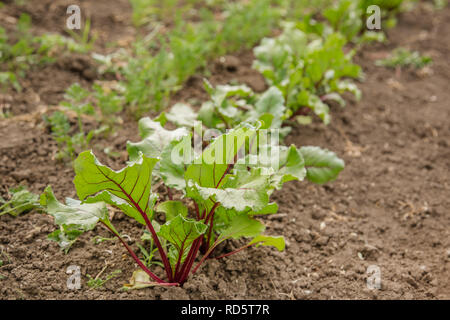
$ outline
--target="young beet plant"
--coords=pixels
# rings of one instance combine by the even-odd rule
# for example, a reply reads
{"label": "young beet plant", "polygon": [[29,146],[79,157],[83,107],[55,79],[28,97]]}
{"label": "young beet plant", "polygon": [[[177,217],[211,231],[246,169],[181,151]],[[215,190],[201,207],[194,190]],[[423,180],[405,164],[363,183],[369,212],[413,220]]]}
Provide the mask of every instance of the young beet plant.
{"label": "young beet plant", "polygon": [[[277,213],[278,205],[269,201],[274,189],[281,189],[285,182],[305,179],[318,183],[334,180],[345,165],[334,153],[315,147],[305,147],[298,149],[294,146],[287,147],[271,144],[271,137],[263,130],[260,122],[242,124],[217,137],[204,148],[191,144],[192,132],[183,127],[172,131],[164,129],[159,122],[144,117],[139,123],[140,131],[143,140],[137,143],[128,143],[129,161],[125,168],[115,171],[100,163],[91,151],[81,153],[74,164],[76,174],[74,182],[80,201],[68,199],[65,205],[57,201],[49,186],[42,196],[41,203],[55,219],[55,223],[61,227],[60,233],[76,235],[93,229],[99,222],[118,238],[135,261],[145,273],[146,277],[139,276],[138,285],[182,285],[222,243],[230,239],[248,238],[247,244],[232,252],[214,254],[220,258],[233,254],[251,246],[273,246],[282,251],[285,246],[283,237],[264,235],[265,225],[255,217]],[[148,231],[157,249],[165,271],[165,277],[155,274],[138,257],[113,225],[108,214],[107,205],[115,207],[144,226]],[[157,181],[166,185],[172,200],[172,192],[182,195],[181,200],[160,201],[151,186]],[[165,221],[156,221],[155,212],[165,213]]]}
{"label": "young beet plant", "polygon": [[341,95],[345,92],[351,92],[358,100],[361,94],[357,86],[348,78],[360,78],[362,68],[352,63],[352,52],[346,54],[344,48],[346,41],[345,37],[338,33],[321,36],[313,33],[309,34],[300,29],[305,26],[285,22],[283,33],[275,38],[264,38],[259,46],[254,49],[256,59],[253,66],[257,71],[261,72],[271,86],[275,86],[283,93],[288,111],[288,118],[293,119],[297,117],[306,115],[311,111],[316,115],[321,118],[324,123],[328,124],[331,119],[329,105],[332,100],[337,103],[345,107],[345,101]]}

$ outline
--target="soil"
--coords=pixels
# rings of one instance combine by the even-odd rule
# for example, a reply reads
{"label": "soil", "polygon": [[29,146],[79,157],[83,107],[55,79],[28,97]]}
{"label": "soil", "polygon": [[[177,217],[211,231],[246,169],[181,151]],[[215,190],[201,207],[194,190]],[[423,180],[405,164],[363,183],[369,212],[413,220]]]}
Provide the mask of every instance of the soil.
{"label": "soil", "polygon": [[[400,15],[397,27],[388,32],[389,43],[366,46],[355,58],[365,71],[365,81],[359,84],[364,96],[360,102],[350,100],[346,108],[334,108],[332,123],[328,127],[318,122],[309,126],[295,127],[285,143],[299,145],[317,145],[334,151],[346,160],[346,168],[336,182],[320,186],[300,182],[288,184],[286,188],[272,197],[280,203],[279,215],[264,218],[268,234],[283,235],[287,241],[286,251],[281,253],[271,248],[252,248],[222,260],[210,260],[181,288],[150,288],[134,291],[121,291],[122,286],[137,268],[119,242],[103,242],[95,245],[91,240],[95,235],[110,236],[101,226],[82,236],[66,256],[55,243],[47,240],[47,235],[55,229],[52,218],[34,211],[16,218],[0,216],[0,249],[4,263],[0,270],[0,299],[450,299],[450,197],[449,175],[450,163],[449,89],[450,68],[448,64],[450,23],[450,8],[434,12],[428,6],[419,5],[415,10]],[[14,117],[0,121],[0,195],[5,196],[7,188],[23,185],[38,193],[50,184],[59,198],[76,196],[72,181],[74,175],[71,167],[55,160],[57,146],[43,124],[38,106],[54,105],[67,86],[78,79],[89,82],[96,78],[82,76],[91,65],[87,63],[76,71],[57,64],[33,71],[27,79],[26,91],[22,98],[1,96],[12,105]],[[260,75],[251,69],[252,52],[242,52],[211,63],[211,78],[214,83],[224,83],[234,80],[248,84],[258,91],[264,90],[265,85]],[[125,1],[115,1],[112,7],[107,1],[81,2],[91,8],[93,25],[104,31],[104,39],[129,37],[132,32],[123,31],[130,19],[131,9],[125,9]],[[93,148],[103,162],[117,169],[124,164],[126,140],[138,141],[136,122],[126,118],[123,128],[110,137],[96,140]],[[374,66],[374,61],[385,56],[398,46],[405,46],[433,57],[433,65],[420,71],[407,69],[392,70]],[[53,21],[68,1],[41,1],[32,5],[38,26],[36,30],[61,32],[60,23]],[[200,76],[191,78],[173,100],[204,99]],[[118,229],[130,236],[130,244],[134,249],[142,228],[117,213],[113,220]],[[104,276],[120,268],[122,272],[98,290],[87,287],[87,274],[95,276],[106,266]],[[80,266],[83,277],[81,290],[68,290],[66,269],[72,265]],[[378,267],[381,273],[381,290],[370,290],[366,283],[371,265]],[[101,152],[106,145],[122,153],[120,158],[113,160]],[[17,14],[17,6],[7,3],[8,14]],[[223,249],[228,251],[240,244],[232,242]],[[155,272],[162,275],[162,270],[156,266]]]}

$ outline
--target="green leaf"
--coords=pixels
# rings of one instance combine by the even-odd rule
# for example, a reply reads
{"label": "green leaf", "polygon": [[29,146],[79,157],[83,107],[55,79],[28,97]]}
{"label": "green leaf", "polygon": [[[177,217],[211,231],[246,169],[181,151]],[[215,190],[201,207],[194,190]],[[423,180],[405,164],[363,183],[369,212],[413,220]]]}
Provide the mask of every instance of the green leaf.
{"label": "green leaf", "polygon": [[183,137],[180,141],[176,140],[172,141],[169,145],[165,147],[161,155],[159,173],[164,181],[166,186],[180,190],[184,190],[186,186],[185,176],[186,166],[192,162],[193,156],[193,150],[191,144],[191,134]]}
{"label": "green leaf", "polygon": [[285,182],[296,180],[302,181],[306,175],[305,162],[302,155],[295,146],[286,147],[284,146],[277,146],[265,145],[259,147],[258,156],[250,155],[245,159],[238,161],[236,168],[237,172],[247,171],[247,164],[253,163],[252,167],[258,167],[265,168],[264,174],[270,176],[270,184],[279,190]]}
{"label": "green leaf", "polygon": [[254,120],[261,118],[268,120],[267,115],[271,115],[270,123],[268,127],[277,128],[281,127],[282,119],[284,115],[286,107],[285,106],[285,100],[281,91],[276,87],[272,87],[265,91],[261,96],[255,105],[255,109],[250,113],[250,118]]}
{"label": "green leaf", "polygon": [[82,204],[80,201],[68,198],[66,200],[66,205],[63,204],[57,201],[50,186],[49,185],[41,196],[41,204],[49,214],[53,216],[57,225],[70,227],[82,231],[88,231],[93,229],[99,221],[106,222],[108,221],[108,210],[103,202],[99,202],[91,204]]}
{"label": "green leaf", "polygon": [[3,200],[0,196],[0,216],[5,214],[9,214],[15,217],[20,214],[25,213],[39,207],[39,196],[29,191],[24,187],[19,187],[19,188],[8,190],[11,195],[11,199],[8,201]]}
{"label": "green leaf", "polygon": [[[235,209],[238,211],[243,211],[249,208],[256,211],[263,210],[268,202],[268,195],[266,190],[262,189],[250,188],[249,186],[243,185],[239,188],[226,188],[222,189],[208,188],[204,188],[196,185],[192,187],[195,188],[202,199],[206,201],[211,198],[215,198],[215,202],[219,202],[224,208]],[[192,196],[194,194],[188,191],[188,195]],[[268,185],[267,181],[264,185]]]}
{"label": "green leaf", "polygon": [[273,246],[279,250],[280,251],[284,251],[285,247],[285,242],[284,238],[280,236],[276,237],[262,235],[258,235],[248,244],[256,244],[256,247],[261,246],[259,245],[266,246]]}
{"label": "green leaf", "polygon": [[204,82],[206,90],[210,95],[213,102],[216,107],[222,107],[224,102],[228,97],[237,96],[241,98],[247,97],[252,95],[253,93],[252,89],[245,85],[234,86],[226,85],[220,85],[215,88],[206,80]]}
{"label": "green leaf", "polygon": [[157,205],[155,211],[165,213],[166,217],[166,221],[172,220],[174,218],[179,215],[186,217],[188,213],[188,208],[180,201],[170,200],[161,203]]}
{"label": "green leaf", "polygon": [[140,135],[143,140],[137,143],[127,142],[127,149],[131,161],[134,161],[139,158],[139,152],[142,152],[146,157],[153,158],[159,157],[164,148],[171,142],[175,140],[179,140],[190,133],[186,128],[179,128],[173,131],[164,129],[159,122],[153,121],[147,117],[141,119],[139,122],[139,127]]}
{"label": "green leaf", "polygon": [[271,87],[262,95],[255,105],[255,109],[260,116],[265,113],[269,113],[275,116],[280,118],[283,116],[285,108],[284,103],[284,98],[282,92],[276,87]]}
{"label": "green leaf", "polygon": [[49,185],[41,196],[40,203],[45,208],[46,212],[54,217],[55,223],[61,228],[48,235],[49,239],[57,242],[63,250],[67,253],[72,245],[82,233],[92,230],[97,224],[100,221],[107,225],[114,232],[118,234],[114,227],[109,221],[108,212],[104,202],[100,202],[89,204],[82,204],[80,201],[68,198],[67,197],[65,205],[59,202],[54,195],[50,186]]}
{"label": "green leaf", "polygon": [[195,221],[195,220],[186,218],[179,214],[179,215],[163,224],[160,229],[158,235],[162,237],[171,243],[176,246],[177,249],[181,249],[182,247],[187,248],[193,241],[206,232],[207,226],[202,222]]}
{"label": "green leaf", "polygon": [[274,202],[275,203],[270,203],[263,208],[262,210],[256,211],[252,211],[247,214],[250,215],[265,215],[276,214],[278,210],[278,204]]}
{"label": "green leaf", "polygon": [[325,124],[329,124],[331,119],[331,117],[329,113],[329,106],[322,102],[322,101],[319,97],[313,94],[309,94],[307,106],[312,109],[315,114],[320,117]]}
{"label": "green leaf", "polygon": [[185,176],[187,182],[188,181],[192,180],[201,187],[212,188],[216,188],[225,181],[224,177],[229,169],[229,165],[233,164],[239,151],[243,151],[246,144],[248,145],[255,137],[257,132],[255,127],[253,127],[247,124],[243,124],[218,137],[206,148],[204,150],[201,155],[194,159],[194,163],[188,166]]}
{"label": "green leaf", "polygon": [[315,183],[322,184],[336,179],[340,172],[344,169],[345,165],[344,161],[336,156],[336,154],[330,151],[322,149],[318,147],[303,147],[299,150],[302,155],[304,159],[307,172],[307,179]]}
{"label": "green leaf", "polygon": [[96,158],[91,151],[87,151],[80,154],[74,163],[74,167],[76,175],[74,181],[78,197],[87,202],[94,202],[103,201],[124,211],[124,213],[133,218],[142,224],[145,224],[144,213],[151,220],[153,206],[156,200],[156,195],[151,192],[152,171],[158,159],[147,158],[140,153],[140,158],[135,161],[128,164],[128,166],[119,171],[115,171],[101,164]]}
{"label": "green leaf", "polygon": [[60,229],[56,230],[48,235],[49,240],[57,242],[61,249],[67,254],[71,247],[76,241],[79,236],[84,232],[67,226],[61,226]]}
{"label": "green leaf", "polygon": [[217,128],[222,122],[222,121],[218,115],[217,117],[216,109],[213,102],[209,101],[203,103],[198,113],[198,120],[202,122],[203,125],[209,128]]}
{"label": "green leaf", "polygon": [[358,102],[361,98],[361,96],[362,94],[360,90],[355,84],[345,80],[343,81],[338,82],[337,87],[337,88],[339,92],[343,92],[347,91],[353,94]]}
{"label": "green leaf", "polygon": [[256,237],[260,235],[265,230],[265,226],[260,222],[249,217],[245,214],[241,214],[234,217],[231,221],[229,227],[222,231],[217,241],[218,243],[226,240],[232,238],[237,239],[241,237]]}
{"label": "green leaf", "polygon": [[171,108],[170,112],[166,113],[166,116],[167,120],[175,124],[180,127],[189,127],[189,128],[194,126],[194,123],[197,119],[197,115],[189,105],[181,103],[177,103]]}

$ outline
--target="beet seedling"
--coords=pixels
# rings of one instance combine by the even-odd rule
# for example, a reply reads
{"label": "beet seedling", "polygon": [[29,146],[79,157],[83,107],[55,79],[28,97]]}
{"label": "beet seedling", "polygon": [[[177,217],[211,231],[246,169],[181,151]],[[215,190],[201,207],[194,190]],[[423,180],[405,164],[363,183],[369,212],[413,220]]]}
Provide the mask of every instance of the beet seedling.
{"label": "beet seedling", "polygon": [[[202,264],[220,244],[230,239],[251,238],[247,244],[233,253],[250,246],[274,246],[280,251],[284,249],[284,238],[264,235],[265,225],[255,217],[277,213],[278,204],[270,202],[270,196],[275,189],[281,189],[286,181],[307,179],[320,183],[335,179],[345,165],[334,153],[314,147],[297,148],[272,145],[263,137],[259,121],[254,125],[244,123],[213,140],[209,145],[198,153],[192,146],[190,133],[185,127],[170,131],[161,127],[160,123],[145,118],[140,121],[142,142],[128,144],[130,160],[125,168],[115,171],[100,163],[91,151],[81,153],[74,164],[76,174],[74,182],[80,201],[69,199],[63,204],[57,201],[49,186],[41,197],[41,203],[55,219],[55,223],[64,230],[83,232],[92,230],[99,222],[116,236],[136,262],[152,281],[158,285],[182,285]],[[106,204],[117,208],[147,229],[156,248],[165,270],[165,279],[155,274],[139,258],[110,221]],[[159,202],[158,195],[152,189],[153,180],[160,180],[166,187],[181,191],[182,199]],[[165,214],[165,221],[156,221],[155,216],[156,210]],[[195,261],[203,251],[200,261]]]}
{"label": "beet seedling", "polygon": [[431,58],[427,56],[422,56],[419,52],[415,51],[411,51],[407,49],[403,48],[396,48],[390,55],[390,56],[384,59],[378,60],[374,63],[378,66],[382,66],[392,68],[403,67],[407,67],[411,66],[417,69],[423,68],[432,62]]}
{"label": "beet seedling", "polygon": [[29,191],[24,187],[20,187],[13,189],[9,190],[10,198],[8,201],[0,197],[0,216],[7,214],[15,217],[20,214],[28,212],[34,209],[39,208],[39,196]]}
{"label": "beet seedling", "polygon": [[310,111],[320,117],[325,124],[330,123],[329,104],[332,100],[344,107],[345,101],[340,95],[345,92],[351,92],[359,100],[361,93],[355,84],[347,78],[359,78],[361,74],[361,68],[351,62],[352,53],[346,54],[343,48],[347,41],[340,33],[333,33],[323,38],[313,34],[307,34],[292,23],[286,23],[282,34],[275,38],[264,38],[260,45],[254,49],[255,58],[254,68],[262,73],[270,85],[275,86],[283,93],[288,111],[288,118],[305,115]]}

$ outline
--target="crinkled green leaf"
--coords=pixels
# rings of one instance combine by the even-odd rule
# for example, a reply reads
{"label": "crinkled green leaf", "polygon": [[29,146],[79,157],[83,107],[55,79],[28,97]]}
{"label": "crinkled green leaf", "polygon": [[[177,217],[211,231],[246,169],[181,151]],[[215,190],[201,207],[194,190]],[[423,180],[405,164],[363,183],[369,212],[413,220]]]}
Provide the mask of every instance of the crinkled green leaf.
{"label": "crinkled green leaf", "polygon": [[261,96],[255,105],[255,109],[250,113],[251,118],[255,120],[261,117],[265,117],[267,123],[267,115],[271,115],[270,123],[267,128],[273,127],[277,128],[281,127],[282,119],[284,115],[286,107],[285,106],[285,100],[281,91],[276,87],[272,87],[265,91]]}
{"label": "crinkled green leaf", "polygon": [[265,113],[269,113],[277,117],[281,118],[283,115],[285,110],[284,99],[282,92],[276,87],[271,87],[262,95],[255,105],[255,110],[261,115]]}
{"label": "crinkled green leaf", "polygon": [[330,151],[322,149],[318,147],[303,147],[299,150],[302,155],[304,159],[307,172],[307,177],[310,181],[320,184],[335,180],[339,174],[344,168],[345,164],[342,159],[338,158],[336,154]]}
{"label": "crinkled green leaf", "polygon": [[294,180],[298,180],[302,181],[306,175],[305,162],[302,155],[295,146],[286,147],[284,146],[277,146],[265,145],[259,147],[258,155],[250,155],[245,159],[238,161],[236,168],[239,173],[247,170],[248,163],[253,163],[252,166],[264,168],[263,174],[270,176],[270,184],[277,189],[281,189],[282,185],[286,182]]}
{"label": "crinkled green leaf", "polygon": [[206,80],[204,82],[206,90],[207,90],[211,97],[212,101],[216,107],[221,107],[226,99],[227,98],[232,96],[245,97],[252,95],[253,93],[252,89],[245,85],[232,86],[228,85],[220,85],[215,88]]}
{"label": "crinkled green leaf", "polygon": [[247,189],[245,185],[240,188],[227,188],[221,189],[209,188],[205,188],[197,186],[193,186],[198,190],[199,195],[204,199],[202,200],[207,200],[212,197],[216,202],[220,202],[221,205],[226,208],[232,208],[238,211],[243,211],[249,208],[253,210],[263,210],[268,201],[268,195],[266,190],[262,189],[254,189],[248,188]]}
{"label": "crinkled green leaf", "polygon": [[234,217],[232,219],[229,226],[226,229],[222,231],[219,237],[217,242],[221,242],[231,238],[237,239],[241,237],[256,237],[260,235],[265,230],[265,226],[257,220],[251,218],[245,214],[241,214]]}
{"label": "crinkled green leaf", "polygon": [[161,225],[158,235],[162,237],[174,245],[177,249],[181,249],[182,247],[187,248],[193,241],[206,232],[207,226],[203,222],[195,221],[195,220],[186,218],[179,214],[179,215],[166,222],[165,224]]}
{"label": "crinkled green leaf", "polygon": [[57,242],[63,250],[67,253],[72,245],[82,233],[92,230],[97,224],[100,221],[109,227],[112,231],[117,233],[113,225],[109,222],[108,211],[104,202],[98,202],[90,204],[84,203],[80,201],[68,198],[66,200],[66,204],[62,204],[56,199],[50,186],[45,189],[45,190],[40,199],[41,206],[45,208],[46,212],[54,217],[55,222],[60,228],[49,235],[49,239]]}
{"label": "crinkled green leaf", "polygon": [[142,152],[146,157],[153,158],[159,157],[164,148],[171,142],[175,140],[179,140],[183,137],[189,134],[189,131],[184,127],[173,130],[167,130],[162,127],[160,122],[153,121],[147,117],[141,119],[139,122],[139,127],[140,135],[143,140],[137,143],[127,142],[127,149],[131,161],[134,161],[139,158],[139,152]]}
{"label": "crinkled green leaf", "polygon": [[82,231],[88,231],[93,229],[99,221],[106,222],[108,221],[108,212],[104,202],[100,202],[89,204],[83,204],[79,201],[72,199],[66,199],[67,204],[65,205],[57,201],[57,200],[52,191],[51,187],[47,187],[41,197],[41,204],[49,214],[53,216],[57,225],[70,227]]}
{"label": "crinkled green leaf", "polygon": [[197,115],[194,111],[189,105],[181,103],[176,103],[171,109],[165,116],[166,116],[167,120],[177,125],[177,126],[186,127],[193,127],[194,123],[197,119]]}
{"label": "crinkled green leaf", "polygon": [[166,186],[180,190],[184,190],[186,186],[185,175],[186,168],[191,162],[193,158],[193,150],[191,144],[191,134],[183,137],[180,141],[176,140],[172,141],[169,145],[166,146],[161,154],[161,158],[159,170],[159,173],[163,180]]}

